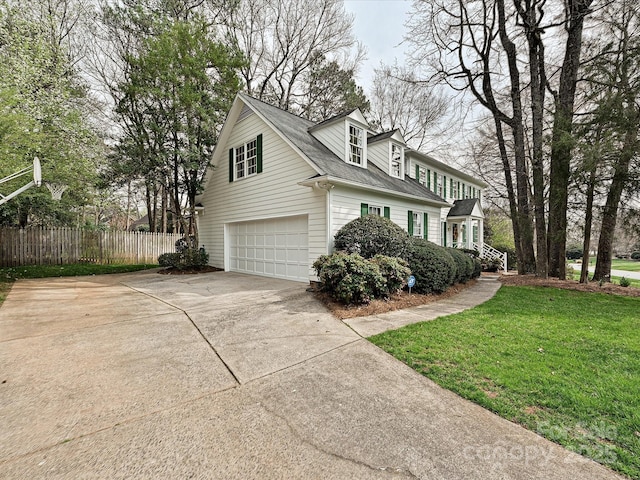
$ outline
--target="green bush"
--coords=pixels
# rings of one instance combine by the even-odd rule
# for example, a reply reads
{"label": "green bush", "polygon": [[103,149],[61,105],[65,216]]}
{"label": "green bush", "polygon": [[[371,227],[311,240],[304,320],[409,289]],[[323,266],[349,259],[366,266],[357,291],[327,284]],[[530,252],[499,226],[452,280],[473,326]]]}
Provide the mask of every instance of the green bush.
{"label": "green bush", "polygon": [[566,250],[566,258],[569,260],[577,260],[582,258],[583,254],[582,248],[576,247],[571,247]]}
{"label": "green bush", "polygon": [[370,261],[378,266],[381,273],[385,280],[385,287],[382,296],[388,297],[388,296],[401,290],[405,286],[411,272],[406,261],[397,257],[390,257],[382,255],[377,255]]}
{"label": "green bush", "polygon": [[619,282],[620,286],[624,287],[628,287],[632,284],[631,283],[626,277],[621,277]]}
{"label": "green bush", "polygon": [[180,263],[180,259],[181,255],[178,253],[163,253],[158,258],[158,262],[161,267],[177,267]]}
{"label": "green bush", "polygon": [[640,260],[640,251],[635,251],[631,253],[631,259],[636,260]]}
{"label": "green bush", "polygon": [[386,289],[385,279],[381,273],[378,265],[365,259],[357,253],[350,254],[342,252],[337,252],[331,255],[323,255],[313,264],[322,285],[322,290],[327,292],[336,299],[346,304],[367,304],[377,296],[383,295]]}
{"label": "green bush", "polygon": [[472,278],[478,278],[481,276],[482,268],[482,263],[479,258],[474,258],[473,261],[474,268],[473,271]]}
{"label": "green bush", "polygon": [[448,248],[447,250],[456,264],[456,275],[453,283],[465,283],[472,278],[474,270],[474,263],[471,257],[466,253],[461,250],[453,248]]}
{"label": "green bush", "polygon": [[410,242],[408,253],[408,263],[412,273],[416,279],[416,284],[413,288],[414,292],[427,294],[432,293],[442,293],[451,285],[452,285],[456,275],[456,265],[451,255],[446,249],[426,240],[413,237]]}
{"label": "green bush", "polygon": [[389,219],[376,215],[367,215],[355,219],[342,227],[336,234],[334,238],[334,245],[337,250],[343,250],[349,253],[357,253],[367,259],[379,254],[392,257],[406,258],[409,239],[408,233]]}
{"label": "green bush", "polygon": [[209,256],[203,248],[198,249],[192,248],[187,248],[178,253],[167,253],[161,254],[158,258],[159,266],[175,268],[179,270],[194,268],[200,268],[205,266],[208,264]]}

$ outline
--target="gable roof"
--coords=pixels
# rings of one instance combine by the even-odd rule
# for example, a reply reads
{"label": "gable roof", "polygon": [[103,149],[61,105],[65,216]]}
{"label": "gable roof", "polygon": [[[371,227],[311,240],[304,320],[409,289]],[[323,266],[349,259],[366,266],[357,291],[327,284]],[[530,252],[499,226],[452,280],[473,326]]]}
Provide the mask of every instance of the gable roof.
{"label": "gable roof", "polygon": [[[472,199],[466,199],[456,200],[453,207],[452,207],[447,216],[450,217],[458,217],[469,216],[473,214],[475,208],[479,201],[478,199],[474,198]],[[479,211],[482,212],[482,210]]]}
{"label": "gable roof", "polygon": [[390,176],[371,162],[364,168],[346,163],[315,137],[308,130],[316,124],[308,120],[258,100],[243,93],[238,93],[239,98],[259,115],[279,134],[303,153],[307,160],[318,173],[312,180],[327,176],[328,180],[340,180],[355,186],[364,188],[384,190],[393,193],[408,195],[444,205],[451,205],[415,180],[407,176],[402,180]]}

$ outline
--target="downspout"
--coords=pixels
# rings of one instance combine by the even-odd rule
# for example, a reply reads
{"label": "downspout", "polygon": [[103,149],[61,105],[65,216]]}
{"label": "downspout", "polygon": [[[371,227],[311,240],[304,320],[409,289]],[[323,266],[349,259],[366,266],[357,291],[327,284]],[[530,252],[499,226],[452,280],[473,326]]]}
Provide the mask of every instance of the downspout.
{"label": "downspout", "polygon": [[326,213],[326,254],[330,254],[333,246],[332,244],[333,240],[331,236],[332,215],[331,208],[332,203],[331,200],[331,191],[334,187],[334,185],[328,182],[316,182],[315,187],[326,191],[326,205],[325,209]]}

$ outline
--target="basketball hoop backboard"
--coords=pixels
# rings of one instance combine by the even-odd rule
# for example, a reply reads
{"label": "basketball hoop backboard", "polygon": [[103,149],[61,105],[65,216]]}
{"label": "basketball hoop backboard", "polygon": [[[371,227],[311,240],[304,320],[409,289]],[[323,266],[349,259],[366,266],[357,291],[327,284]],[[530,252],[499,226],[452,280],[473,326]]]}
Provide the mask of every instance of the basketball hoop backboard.
{"label": "basketball hoop backboard", "polygon": [[36,187],[40,187],[42,182],[41,169],[41,165],[38,157],[34,157],[33,166],[33,181]]}

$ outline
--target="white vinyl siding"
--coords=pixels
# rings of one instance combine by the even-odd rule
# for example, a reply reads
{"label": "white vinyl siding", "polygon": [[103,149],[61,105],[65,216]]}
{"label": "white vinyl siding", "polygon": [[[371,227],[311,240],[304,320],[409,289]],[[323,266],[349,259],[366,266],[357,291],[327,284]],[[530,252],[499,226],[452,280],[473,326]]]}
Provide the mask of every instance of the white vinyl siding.
{"label": "white vinyl siding", "polygon": [[325,126],[321,128],[315,129],[310,133],[328,148],[337,156],[342,159],[344,159],[345,153],[345,146],[347,141],[344,122],[335,122],[337,123]]}
{"label": "white vinyl siding", "polygon": [[332,238],[340,228],[350,221],[361,216],[361,207],[363,203],[370,205],[389,207],[391,220],[404,229],[408,229],[407,212],[411,210],[427,213],[429,218],[428,233],[429,240],[439,243],[440,235],[440,208],[417,201],[412,201],[394,197],[341,186],[336,186],[331,193],[332,202],[331,223],[331,234]]}
{"label": "white vinyl siding", "polygon": [[[293,216],[308,215],[308,273],[310,279],[315,279],[315,273],[310,265],[321,255],[327,253],[326,191],[300,186],[300,182],[318,173],[258,117],[254,114],[235,124],[225,145],[218,145],[221,151],[216,153],[217,163],[199,200],[204,206],[204,213],[199,219],[200,244],[204,245],[210,256],[210,263],[215,266],[228,269],[229,257],[225,265],[224,234],[225,226],[234,223]],[[262,146],[263,169],[261,174],[251,176],[237,182],[229,182],[229,162],[222,153],[235,146],[244,145],[254,139],[258,133],[263,133]]]}

